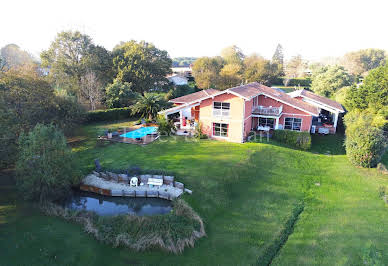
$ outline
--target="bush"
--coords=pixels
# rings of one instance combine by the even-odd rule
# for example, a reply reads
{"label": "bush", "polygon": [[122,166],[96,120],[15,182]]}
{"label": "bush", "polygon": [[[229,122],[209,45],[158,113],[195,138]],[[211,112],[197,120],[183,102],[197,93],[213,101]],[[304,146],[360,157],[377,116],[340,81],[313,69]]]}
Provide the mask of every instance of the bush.
{"label": "bush", "polygon": [[198,139],[207,139],[208,137],[208,135],[204,134],[202,131],[202,124],[200,123],[198,123],[195,128],[195,130],[194,137]]}
{"label": "bush", "polygon": [[71,188],[71,185],[79,182],[79,177],[75,161],[68,146],[67,148],[66,140],[62,132],[52,125],[47,125],[37,124],[34,129],[27,134],[22,133],[19,139],[19,157],[16,165],[17,181],[18,188],[23,195],[25,199],[33,200],[42,203],[48,201],[61,199],[67,195]]}
{"label": "bush", "polygon": [[311,148],[311,136],[309,132],[303,132],[288,130],[275,130],[273,134],[273,139],[286,144],[303,150],[307,150]]}
{"label": "bush", "polygon": [[93,122],[112,121],[126,119],[130,118],[131,116],[131,110],[128,106],[123,108],[117,108],[102,110],[100,110],[88,111],[86,121],[89,122]]}
{"label": "bush", "polygon": [[62,217],[68,220],[82,224],[86,232],[91,234],[100,241],[113,245],[114,247],[121,246],[126,246],[137,251],[142,251],[157,247],[170,252],[177,253],[181,253],[187,246],[193,247],[196,240],[206,235],[202,219],[195,213],[193,209],[182,200],[178,199],[173,202],[173,209],[171,213],[165,215],[149,216],[120,215],[114,216],[99,216],[92,212],[71,210],[52,204],[47,204],[42,209],[48,214]]}
{"label": "bush", "polygon": [[163,115],[159,115],[157,121],[158,126],[158,130],[161,135],[169,136],[175,132],[176,130],[175,126],[172,120],[170,120],[166,119]]}
{"label": "bush", "polygon": [[387,139],[384,135],[384,132],[381,127],[380,123],[372,114],[368,114],[365,112],[351,112],[345,116],[346,131],[345,132],[346,137],[345,141],[346,153],[351,163],[357,166],[366,167],[368,168],[377,166],[386,150],[387,144]]}

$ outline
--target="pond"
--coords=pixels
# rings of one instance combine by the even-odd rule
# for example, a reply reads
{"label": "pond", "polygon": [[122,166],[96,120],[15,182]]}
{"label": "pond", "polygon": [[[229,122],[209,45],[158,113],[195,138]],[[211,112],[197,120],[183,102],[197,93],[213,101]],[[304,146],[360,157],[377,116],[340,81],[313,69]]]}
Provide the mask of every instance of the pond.
{"label": "pond", "polygon": [[140,198],[118,197],[112,197],[81,191],[74,191],[72,196],[68,200],[64,202],[64,206],[70,209],[93,211],[102,216],[110,216],[122,214],[131,214],[141,216],[147,216],[167,214],[172,211],[172,202],[170,201],[158,198]]}

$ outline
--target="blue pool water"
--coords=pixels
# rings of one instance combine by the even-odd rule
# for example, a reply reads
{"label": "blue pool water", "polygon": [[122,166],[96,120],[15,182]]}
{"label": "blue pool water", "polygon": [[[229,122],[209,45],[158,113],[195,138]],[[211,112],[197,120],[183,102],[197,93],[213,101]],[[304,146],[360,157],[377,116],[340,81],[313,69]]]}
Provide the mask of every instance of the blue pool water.
{"label": "blue pool water", "polygon": [[157,131],[157,127],[142,127],[140,128],[130,132],[128,132],[124,134],[120,135],[120,137],[129,138],[133,138],[133,139],[137,138],[141,138],[149,134],[153,133]]}

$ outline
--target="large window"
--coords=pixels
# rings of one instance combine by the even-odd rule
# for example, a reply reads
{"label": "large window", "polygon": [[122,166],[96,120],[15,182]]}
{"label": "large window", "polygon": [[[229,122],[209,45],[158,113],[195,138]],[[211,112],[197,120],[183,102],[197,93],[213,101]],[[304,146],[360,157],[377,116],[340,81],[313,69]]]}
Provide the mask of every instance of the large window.
{"label": "large window", "polygon": [[284,129],[299,131],[301,130],[302,119],[300,118],[285,118],[285,122]]}
{"label": "large window", "polygon": [[273,118],[265,118],[259,117],[259,126],[268,127],[272,129],[274,129],[274,125],[275,119]]}
{"label": "large window", "polygon": [[228,137],[228,124],[218,123],[213,123],[213,136]]}
{"label": "large window", "polygon": [[213,105],[213,116],[216,116],[229,117],[230,105],[230,103],[222,102],[214,102]]}

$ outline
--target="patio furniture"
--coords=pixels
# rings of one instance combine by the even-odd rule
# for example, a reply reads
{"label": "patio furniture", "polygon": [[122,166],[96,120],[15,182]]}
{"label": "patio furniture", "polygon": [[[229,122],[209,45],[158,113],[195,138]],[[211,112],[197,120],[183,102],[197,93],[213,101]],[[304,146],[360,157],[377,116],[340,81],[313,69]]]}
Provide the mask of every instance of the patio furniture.
{"label": "patio furniture", "polygon": [[137,187],[138,185],[138,178],[136,177],[132,177],[130,180],[130,186]]}
{"label": "patio furniture", "polygon": [[149,178],[147,184],[153,186],[157,186],[159,187],[163,185],[163,179],[155,178]]}
{"label": "patio furniture", "polygon": [[270,127],[266,126],[259,126],[258,125],[257,130],[262,131],[267,131],[267,133],[270,129]]}

